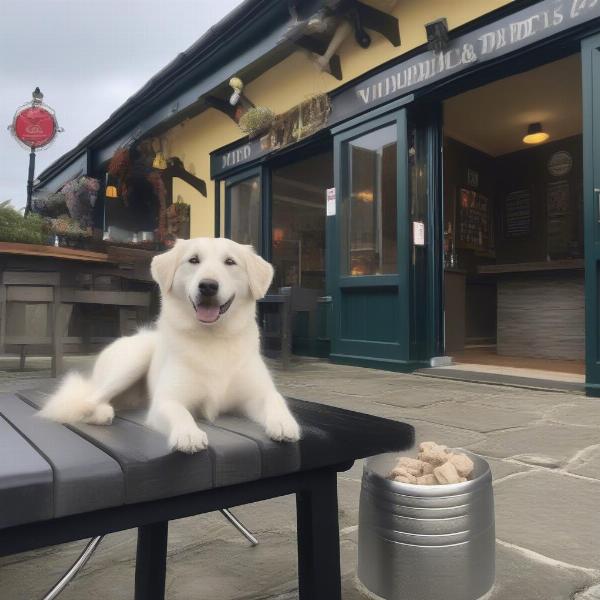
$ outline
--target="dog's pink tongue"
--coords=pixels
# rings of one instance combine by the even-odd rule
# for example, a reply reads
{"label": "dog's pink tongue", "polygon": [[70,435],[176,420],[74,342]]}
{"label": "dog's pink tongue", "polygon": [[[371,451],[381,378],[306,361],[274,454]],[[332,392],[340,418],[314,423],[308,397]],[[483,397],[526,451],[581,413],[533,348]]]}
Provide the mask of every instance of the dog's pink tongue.
{"label": "dog's pink tongue", "polygon": [[209,323],[215,322],[219,317],[220,309],[219,305],[213,306],[198,305],[196,311],[196,315],[198,320],[202,322]]}

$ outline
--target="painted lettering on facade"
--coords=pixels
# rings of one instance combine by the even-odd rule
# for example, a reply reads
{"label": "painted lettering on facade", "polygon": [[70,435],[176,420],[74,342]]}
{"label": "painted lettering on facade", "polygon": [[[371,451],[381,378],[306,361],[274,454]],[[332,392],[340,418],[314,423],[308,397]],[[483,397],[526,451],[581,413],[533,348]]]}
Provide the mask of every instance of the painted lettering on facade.
{"label": "painted lettering on facade", "polygon": [[252,152],[250,144],[245,145],[235,149],[228,152],[221,157],[222,164],[221,165],[221,169],[225,169],[230,168],[240,163],[247,162],[251,157]]}
{"label": "painted lettering on facade", "polygon": [[450,48],[445,51],[423,58],[423,55],[398,66],[393,72],[387,71],[372,79],[365,85],[355,88],[355,93],[362,105],[370,105],[389,97],[396,96],[426,84],[430,81],[449,75],[455,70],[461,70],[478,61],[490,59],[549,35],[600,15],[600,0],[557,0],[550,2],[542,2],[529,9],[525,9],[485,30],[471,33],[455,40]]}
{"label": "painted lettering on facade", "polygon": [[[327,123],[332,126],[371,108],[407,94],[479,63],[491,60],[591,20],[600,18],[600,0],[542,0],[537,3],[498,20],[494,23],[465,34],[453,40],[447,50],[437,54],[428,51],[387,69],[337,94],[333,94],[331,111]],[[248,162],[269,152],[254,140],[244,146],[216,156],[212,177],[238,164]]]}

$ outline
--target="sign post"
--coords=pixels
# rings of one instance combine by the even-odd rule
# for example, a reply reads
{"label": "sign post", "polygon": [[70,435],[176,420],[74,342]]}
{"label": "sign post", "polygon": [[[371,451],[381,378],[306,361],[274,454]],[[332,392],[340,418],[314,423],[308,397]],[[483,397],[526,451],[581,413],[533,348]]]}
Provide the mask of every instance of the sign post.
{"label": "sign post", "polygon": [[31,211],[31,207],[35,166],[36,150],[47,147],[54,139],[56,134],[64,130],[58,126],[54,111],[43,103],[43,94],[37,86],[32,95],[32,100],[18,108],[14,115],[12,123],[8,128],[20,145],[30,150],[27,186],[27,201],[25,211],[25,216]]}

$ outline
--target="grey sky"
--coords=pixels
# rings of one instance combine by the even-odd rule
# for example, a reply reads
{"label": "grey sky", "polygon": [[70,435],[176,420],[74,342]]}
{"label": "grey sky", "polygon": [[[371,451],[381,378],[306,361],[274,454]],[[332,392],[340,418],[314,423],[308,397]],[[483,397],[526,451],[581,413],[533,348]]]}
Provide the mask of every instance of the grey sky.
{"label": "grey sky", "polygon": [[65,129],[48,149],[39,152],[36,161],[36,175],[57,158],[74,146],[161,68],[200,37],[202,33],[236,6],[239,0],[0,0],[0,200],[11,199],[16,207],[25,205],[28,152],[18,145],[6,128],[11,122],[16,108],[31,99],[31,91],[38,85],[44,94],[44,101],[56,111],[59,125]]}

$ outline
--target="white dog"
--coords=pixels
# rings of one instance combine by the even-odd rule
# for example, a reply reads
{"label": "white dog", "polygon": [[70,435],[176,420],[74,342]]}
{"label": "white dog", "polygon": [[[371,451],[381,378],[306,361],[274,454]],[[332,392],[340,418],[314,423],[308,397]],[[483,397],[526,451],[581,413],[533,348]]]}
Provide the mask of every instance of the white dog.
{"label": "white dog", "polygon": [[264,427],[268,436],[277,441],[297,441],[301,430],[274,384],[259,351],[259,333],[256,321],[256,301],[266,294],[273,277],[273,267],[256,254],[251,246],[243,246],[225,238],[178,240],[172,249],[154,258],[151,267],[152,276],[159,285],[162,299],[161,312],[155,327],[115,341],[99,355],[90,378],[74,373],[69,374],[41,412],[42,416],[64,423],[86,422],[100,425],[112,423],[114,408],[109,403],[145,378],[150,398],[148,421],[150,426],[167,434],[171,448],[193,454],[207,447],[207,435],[196,423],[193,414],[198,414],[211,421],[223,412],[238,410]]}

